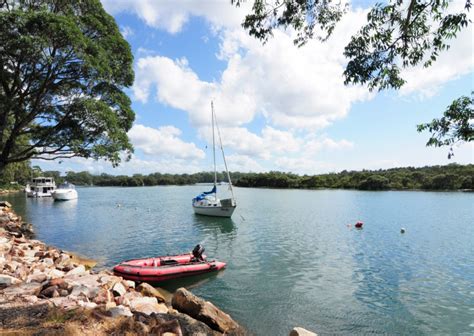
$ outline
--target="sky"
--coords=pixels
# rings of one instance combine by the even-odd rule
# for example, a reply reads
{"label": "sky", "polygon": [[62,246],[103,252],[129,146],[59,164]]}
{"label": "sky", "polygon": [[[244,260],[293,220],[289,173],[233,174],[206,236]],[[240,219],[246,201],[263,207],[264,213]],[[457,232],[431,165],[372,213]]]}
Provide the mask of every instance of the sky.
{"label": "sky", "polygon": [[[212,170],[211,100],[214,106],[230,171],[252,172],[283,171],[301,174],[317,174],[347,170],[378,169],[410,166],[441,165],[455,162],[465,164],[474,162],[474,144],[464,144],[455,148],[455,157],[447,159],[448,148],[426,148],[429,132],[418,133],[415,126],[439,117],[453,100],[473,91],[473,37],[472,25],[460,33],[458,37],[431,68],[417,67],[403,70],[402,77],[408,81],[399,91],[370,92],[365,86],[344,86],[342,73],[347,62],[342,53],[349,39],[365,23],[369,2],[360,1],[350,4],[349,11],[337,26],[331,38],[325,44],[314,39],[299,49],[292,44],[294,32],[278,30],[265,45],[248,35],[241,25],[245,14],[249,12],[252,1],[248,1],[238,8],[231,6],[230,0],[102,0],[103,6],[115,19],[123,35],[130,44],[134,57],[135,83],[125,91],[130,97],[137,118],[128,134],[135,149],[132,159],[115,169],[107,162],[76,158],[60,161],[33,161],[44,170],[88,171],[94,174],[107,173],[111,174],[188,173]],[[218,157],[218,169],[223,171],[223,161]],[[464,1],[453,1],[452,7],[462,5]]]}

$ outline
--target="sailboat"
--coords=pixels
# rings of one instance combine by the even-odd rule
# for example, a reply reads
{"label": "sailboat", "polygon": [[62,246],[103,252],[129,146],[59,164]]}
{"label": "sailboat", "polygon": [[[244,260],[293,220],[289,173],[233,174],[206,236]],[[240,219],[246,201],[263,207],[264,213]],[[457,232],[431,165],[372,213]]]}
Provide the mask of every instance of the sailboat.
{"label": "sailboat", "polygon": [[[221,139],[220,132],[215,115],[213,103],[211,100],[212,128],[213,151],[214,173],[214,182],[212,190],[207,192],[203,192],[197,196],[192,201],[192,205],[195,213],[197,214],[218,217],[231,217],[236,207],[236,203],[232,188],[232,184],[226,161]],[[217,196],[217,175],[216,164],[215,141],[215,129],[217,129],[217,133],[228,180],[228,186],[231,193],[231,198],[220,200]]]}

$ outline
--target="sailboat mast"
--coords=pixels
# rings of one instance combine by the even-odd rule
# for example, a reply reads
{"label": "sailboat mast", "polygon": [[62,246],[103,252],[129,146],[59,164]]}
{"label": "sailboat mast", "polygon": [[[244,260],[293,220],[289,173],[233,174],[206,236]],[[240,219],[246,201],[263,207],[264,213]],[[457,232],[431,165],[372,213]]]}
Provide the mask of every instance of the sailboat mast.
{"label": "sailboat mast", "polygon": [[235,198],[233,193],[232,184],[229,172],[227,165],[223,147],[221,138],[220,131],[219,126],[218,128],[217,117],[216,119],[214,116],[216,125],[219,141],[219,142],[225,167],[228,180],[229,186],[231,193],[233,202],[235,202]]}
{"label": "sailboat mast", "polygon": [[217,175],[216,166],[215,147],[214,120],[214,112],[213,101],[211,101],[211,105],[212,121],[212,131],[213,149],[213,154],[214,172],[214,187],[216,187],[217,183]]}

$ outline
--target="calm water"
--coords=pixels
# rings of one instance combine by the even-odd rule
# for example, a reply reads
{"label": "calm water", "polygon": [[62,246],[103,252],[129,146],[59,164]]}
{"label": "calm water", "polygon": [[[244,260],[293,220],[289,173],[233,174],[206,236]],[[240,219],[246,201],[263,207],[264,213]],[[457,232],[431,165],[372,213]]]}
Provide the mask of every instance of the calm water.
{"label": "calm water", "polygon": [[[292,326],[301,326],[321,334],[458,335],[474,335],[474,193],[321,191],[251,189],[236,189],[238,207],[232,219],[219,219],[195,216],[191,208],[191,197],[208,187],[186,186],[180,187],[107,188],[80,188],[78,202],[53,203],[50,199],[25,199],[22,194],[7,197],[15,206],[16,210],[34,224],[38,238],[50,244],[97,259],[102,267],[110,267],[122,260],[191,250],[197,242],[205,245],[207,255],[228,262],[228,268],[216,276],[204,276],[165,286],[191,286],[194,293],[212,301],[257,335],[287,335]],[[358,220],[366,222],[362,231],[346,226]],[[404,235],[400,234],[400,227],[408,229]]]}

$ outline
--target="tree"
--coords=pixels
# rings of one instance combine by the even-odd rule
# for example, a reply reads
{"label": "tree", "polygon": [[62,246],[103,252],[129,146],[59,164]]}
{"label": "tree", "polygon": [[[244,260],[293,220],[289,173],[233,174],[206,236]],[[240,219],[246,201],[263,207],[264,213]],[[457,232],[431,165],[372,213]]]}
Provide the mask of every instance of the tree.
{"label": "tree", "polygon": [[122,90],[132,85],[134,77],[132,66],[133,59],[129,45],[121,35],[113,18],[105,12],[99,0],[39,0],[35,1],[21,0],[5,0],[0,5],[0,171],[8,164],[27,160],[31,158],[50,160],[64,158],[79,157],[109,160],[114,165],[120,164],[122,151],[129,158],[133,149],[126,134],[134,120],[134,113],[131,108],[131,101]]}
{"label": "tree", "polygon": [[360,182],[358,186],[359,189],[364,190],[385,190],[389,189],[389,184],[390,182],[388,178],[382,176],[376,175],[371,175],[366,179]]}
{"label": "tree", "polygon": [[16,182],[20,184],[24,184],[31,179],[32,175],[32,170],[28,161],[22,161],[24,162],[19,162],[11,164],[2,171],[2,174],[0,174],[0,185],[7,185],[13,182]]}
{"label": "tree", "polygon": [[[465,0],[463,8],[456,12],[450,6],[451,0],[391,0],[374,5],[367,15],[367,23],[352,37],[344,52],[348,60],[344,74],[346,84],[367,84],[370,90],[376,89],[381,90],[390,88],[399,89],[405,82],[400,73],[400,69],[421,64],[428,68],[436,60],[440,52],[449,48],[448,40],[456,37],[460,30],[467,27],[470,22],[467,15],[472,6],[472,0]],[[246,16],[242,25],[250,34],[265,43],[272,34],[273,30],[281,27],[294,29],[297,33],[294,43],[298,46],[302,46],[310,39],[316,37],[323,41],[329,38],[335,26],[348,9],[341,2],[330,0],[255,0],[251,13]],[[444,117],[449,126],[455,125],[460,116],[456,113]],[[238,7],[244,0],[231,0]],[[451,145],[451,143],[437,142],[438,145]],[[455,139],[459,134],[453,132]],[[317,34],[317,28],[321,33]]]}
{"label": "tree", "polygon": [[474,140],[474,92],[471,92],[471,97],[464,96],[454,101],[447,109],[444,113],[444,117],[437,119],[433,119],[431,123],[429,123],[418,125],[418,133],[427,130],[433,134],[426,145],[438,147],[445,146],[450,146],[450,151],[447,158],[451,158],[454,154],[453,147],[457,142],[469,142]]}

